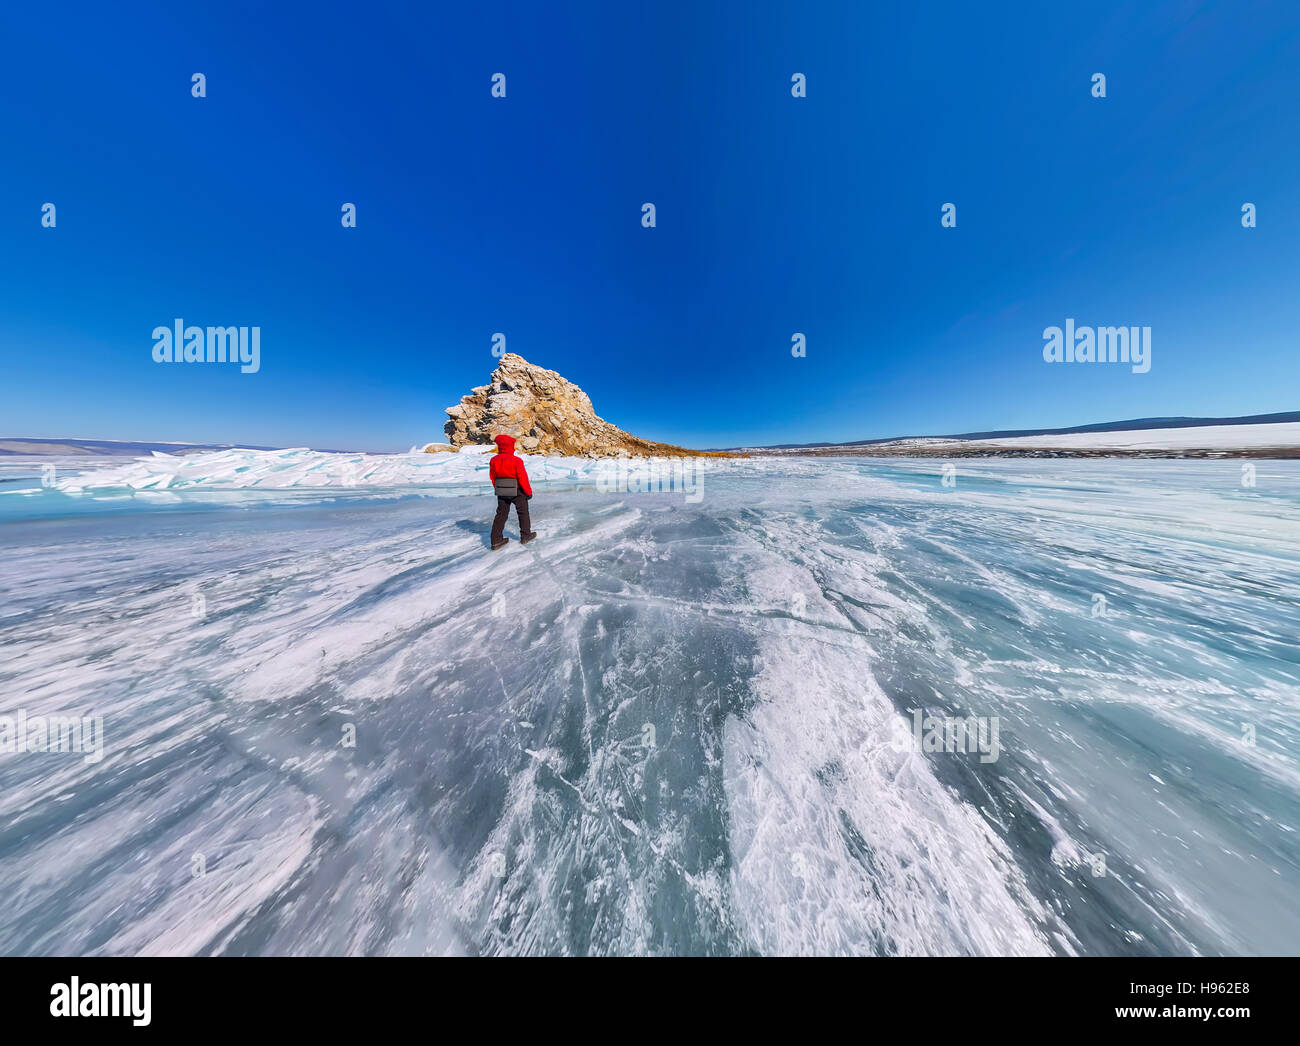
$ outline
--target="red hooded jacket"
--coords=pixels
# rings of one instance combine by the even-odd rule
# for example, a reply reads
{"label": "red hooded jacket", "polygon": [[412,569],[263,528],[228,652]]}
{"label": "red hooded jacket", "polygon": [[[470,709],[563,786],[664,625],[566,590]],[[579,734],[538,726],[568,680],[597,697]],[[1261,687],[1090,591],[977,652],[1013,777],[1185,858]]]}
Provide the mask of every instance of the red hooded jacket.
{"label": "red hooded jacket", "polygon": [[531,487],[523,460],[514,454],[515,439],[508,435],[497,435],[494,440],[500,452],[490,459],[489,473],[492,481],[502,477],[516,477],[521,493],[531,496],[533,492]]}

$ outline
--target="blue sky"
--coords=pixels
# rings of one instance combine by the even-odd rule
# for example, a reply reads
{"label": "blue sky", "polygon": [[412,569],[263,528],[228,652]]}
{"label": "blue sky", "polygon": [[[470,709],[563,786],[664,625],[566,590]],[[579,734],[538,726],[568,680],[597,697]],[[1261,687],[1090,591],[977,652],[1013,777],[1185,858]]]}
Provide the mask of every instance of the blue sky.
{"label": "blue sky", "polygon": [[[504,331],[510,349],[581,384],[603,417],[639,435],[699,447],[1080,424],[1139,416],[1239,414],[1300,409],[1300,10],[1292,3],[715,3],[397,4],[374,0],[363,5],[6,5],[0,12],[0,355],[6,380],[0,436],[81,436],[393,450],[442,437],[443,410],[492,372],[491,334]],[[1042,330],[1069,317],[1081,324],[1152,326],[1152,370],[1043,363]],[[180,317],[188,323],[262,327],[262,370],[154,363],[151,331]],[[1241,228],[1242,203],[1258,206],[1258,228]],[[641,203],[657,205],[657,228],[641,228]],[[943,203],[957,204],[957,228],[940,228]],[[192,73],[207,75],[207,98],[190,97]],[[40,227],[42,203],[57,205],[57,228]],[[357,228],[340,226],[342,203],[357,204]],[[1092,73],[1107,75],[1107,98],[1090,96]],[[791,357],[792,333],[807,335],[808,357]],[[790,97],[794,72],[807,75],[807,98]],[[495,72],[507,74],[507,98],[490,97]]]}

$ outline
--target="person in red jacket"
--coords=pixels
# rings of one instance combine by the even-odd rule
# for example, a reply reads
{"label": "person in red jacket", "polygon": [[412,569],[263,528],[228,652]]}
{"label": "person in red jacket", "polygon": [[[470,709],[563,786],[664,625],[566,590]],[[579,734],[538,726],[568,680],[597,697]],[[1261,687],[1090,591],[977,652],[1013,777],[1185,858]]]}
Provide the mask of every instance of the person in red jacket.
{"label": "person in red jacket", "polygon": [[520,542],[525,545],[537,536],[531,529],[528,503],[533,493],[523,460],[514,454],[515,439],[508,435],[497,435],[494,440],[500,452],[490,459],[489,472],[499,501],[491,532],[491,547],[495,552],[509,542],[503,533],[511,503],[515,506],[520,528]]}

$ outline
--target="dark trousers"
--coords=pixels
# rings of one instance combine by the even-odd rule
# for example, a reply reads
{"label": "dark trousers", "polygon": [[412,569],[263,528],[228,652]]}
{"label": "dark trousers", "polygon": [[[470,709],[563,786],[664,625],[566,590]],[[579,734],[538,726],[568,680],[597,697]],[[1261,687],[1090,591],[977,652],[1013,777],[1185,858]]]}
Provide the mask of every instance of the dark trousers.
{"label": "dark trousers", "polygon": [[495,545],[503,539],[504,528],[509,516],[510,504],[514,504],[518,518],[521,537],[531,532],[529,508],[526,495],[520,494],[513,498],[498,497],[498,504],[491,532],[491,543]]}

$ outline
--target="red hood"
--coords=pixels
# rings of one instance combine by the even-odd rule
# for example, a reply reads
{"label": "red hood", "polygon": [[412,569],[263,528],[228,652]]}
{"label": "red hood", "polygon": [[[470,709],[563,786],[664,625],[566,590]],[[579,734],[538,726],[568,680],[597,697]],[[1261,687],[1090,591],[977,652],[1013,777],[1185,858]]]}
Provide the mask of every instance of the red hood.
{"label": "red hood", "polygon": [[494,437],[494,441],[496,444],[500,453],[505,454],[513,453],[514,448],[516,441],[514,437],[505,434]]}

